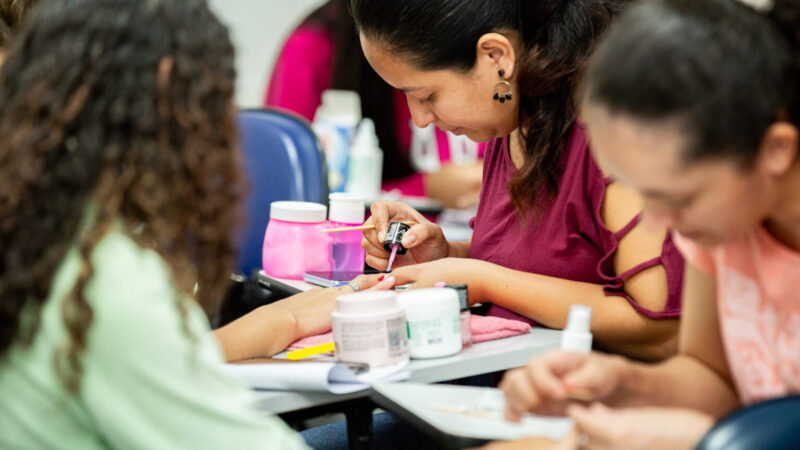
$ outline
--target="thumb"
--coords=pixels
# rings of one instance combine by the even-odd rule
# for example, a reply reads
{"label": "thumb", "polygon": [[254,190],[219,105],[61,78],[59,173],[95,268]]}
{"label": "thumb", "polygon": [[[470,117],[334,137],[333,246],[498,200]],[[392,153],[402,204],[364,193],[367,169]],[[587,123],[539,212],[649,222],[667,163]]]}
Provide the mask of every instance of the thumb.
{"label": "thumb", "polygon": [[572,370],[562,378],[564,387],[569,391],[577,391],[584,395],[592,394],[596,395],[598,390],[602,387],[604,376],[602,372],[602,368],[596,364],[584,363]]}
{"label": "thumb", "polygon": [[430,223],[422,223],[412,226],[405,234],[401,243],[406,248],[414,248],[432,240],[441,232],[440,228],[438,225]]}

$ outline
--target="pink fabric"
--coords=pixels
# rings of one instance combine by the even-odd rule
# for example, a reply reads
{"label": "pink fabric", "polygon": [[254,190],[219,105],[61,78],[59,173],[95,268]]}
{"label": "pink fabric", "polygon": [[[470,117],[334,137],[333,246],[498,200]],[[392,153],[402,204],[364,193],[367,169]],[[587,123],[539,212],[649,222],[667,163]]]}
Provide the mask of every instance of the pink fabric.
{"label": "pink fabric", "polygon": [[[508,192],[508,183],[516,170],[509,156],[508,138],[498,139],[489,144],[484,161],[483,185],[477,215],[471,222],[474,230],[470,251],[470,257],[491,262],[512,269],[566,279],[602,285],[607,295],[624,297],[638,313],[651,318],[677,317],[680,313],[683,266],[683,260],[669,236],[664,240],[661,257],[645,262],[623,274],[616,274],[613,265],[618,241],[637,222],[638,218],[618,233],[611,232],[602,221],[601,212],[606,186],[610,181],[605,178],[590,153],[583,125],[579,122],[574,125],[562,158],[563,172],[555,199],[541,211],[537,222],[525,226],[516,212]],[[641,270],[660,263],[666,271],[668,284],[668,298],[664,311],[651,311],[638,304],[623,288],[624,280]],[[533,321],[494,304],[488,314],[533,323]]]}
{"label": "pink fabric", "polygon": [[[265,106],[282,108],[299,114],[311,121],[317,108],[321,103],[322,92],[329,87],[335,50],[333,33],[317,26],[305,25],[296,29],[288,38],[276,61],[264,99]],[[395,89],[393,106],[395,114],[398,140],[401,148],[408,150],[411,144],[411,117],[404,92]],[[426,196],[422,174],[415,174],[404,178],[385,182],[382,188],[387,191],[398,190],[404,195],[411,196]],[[446,133],[436,128],[440,159],[443,164],[450,160],[449,146]],[[481,143],[478,148],[478,157],[482,159],[486,144]]]}
{"label": "pink fabric", "polygon": [[[526,333],[532,328],[528,323],[496,317],[488,317],[473,315],[470,318],[470,327],[473,343],[477,343],[509,337]],[[323,334],[312,336],[296,341],[289,346],[286,350],[297,350],[334,341],[332,332],[328,332]]]}
{"label": "pink fabric", "polygon": [[497,317],[472,315],[470,318],[470,327],[473,343],[483,342],[523,334],[530,331],[531,325],[525,322]]}
{"label": "pink fabric", "polygon": [[676,242],[690,264],[714,276],[716,287],[716,303],[722,340],[732,377],[742,402],[747,404],[800,393],[800,253],[788,247],[770,234],[768,230],[761,226],[735,240],[711,249],[702,248],[691,241],[675,234]]}

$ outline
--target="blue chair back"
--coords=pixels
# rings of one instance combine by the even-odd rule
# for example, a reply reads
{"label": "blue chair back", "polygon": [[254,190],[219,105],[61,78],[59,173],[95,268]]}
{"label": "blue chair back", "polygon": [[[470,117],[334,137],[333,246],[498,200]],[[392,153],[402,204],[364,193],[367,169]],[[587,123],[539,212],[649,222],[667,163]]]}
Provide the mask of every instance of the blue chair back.
{"label": "blue chair back", "polygon": [[736,411],[724,418],[702,439],[697,448],[699,450],[721,450],[768,449],[772,450],[793,449],[800,448],[800,396],[791,396],[762,402]]}
{"label": "blue chair back", "polygon": [[236,271],[247,274],[263,265],[261,256],[264,235],[269,219],[269,206],[271,202],[283,200],[306,201],[327,204],[328,189],[327,184],[327,169],[322,146],[306,120],[293,114],[272,109],[241,110],[236,117],[240,135],[244,169],[249,181],[249,188],[246,200],[245,223],[237,240],[238,248]]}

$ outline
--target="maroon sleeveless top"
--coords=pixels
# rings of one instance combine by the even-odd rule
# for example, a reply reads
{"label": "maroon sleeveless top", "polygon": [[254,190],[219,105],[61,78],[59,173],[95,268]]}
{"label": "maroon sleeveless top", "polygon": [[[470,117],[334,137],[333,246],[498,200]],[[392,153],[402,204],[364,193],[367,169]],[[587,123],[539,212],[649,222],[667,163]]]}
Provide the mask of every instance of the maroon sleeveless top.
{"label": "maroon sleeveless top", "polygon": [[[680,316],[683,269],[683,260],[668,234],[663,244],[661,255],[620,274],[615,273],[613,265],[618,241],[639,222],[639,215],[622,229],[615,233],[606,228],[601,218],[601,210],[606,187],[612,181],[604,176],[591,155],[583,125],[579,121],[573,127],[562,160],[563,173],[560,178],[558,191],[555,197],[536,219],[530,218],[527,227],[523,224],[511,201],[507,186],[516,169],[509,155],[508,137],[493,140],[486,148],[483,172],[483,183],[477,215],[470,221],[473,231],[469,257],[486,261],[517,270],[565,279],[602,285],[607,296],[620,296],[626,298],[635,310],[648,318],[667,318]],[[641,306],[623,288],[624,279],[659,263],[665,268],[668,286],[668,297],[664,311],[652,311]],[[494,304],[488,314],[534,323],[530,320]]]}

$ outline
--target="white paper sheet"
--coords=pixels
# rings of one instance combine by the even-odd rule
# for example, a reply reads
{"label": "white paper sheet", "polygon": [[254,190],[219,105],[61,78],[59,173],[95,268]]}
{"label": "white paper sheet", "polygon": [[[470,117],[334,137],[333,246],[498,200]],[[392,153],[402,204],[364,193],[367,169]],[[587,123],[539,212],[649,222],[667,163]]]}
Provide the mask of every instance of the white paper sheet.
{"label": "white paper sheet", "polygon": [[400,381],[408,378],[410,374],[404,370],[407,362],[396,365],[369,369],[362,372],[352,370],[346,364],[330,362],[300,362],[296,363],[226,364],[225,369],[235,377],[241,380],[249,386],[256,389],[277,390],[324,391],[336,394],[346,394],[366,389],[375,383]]}

